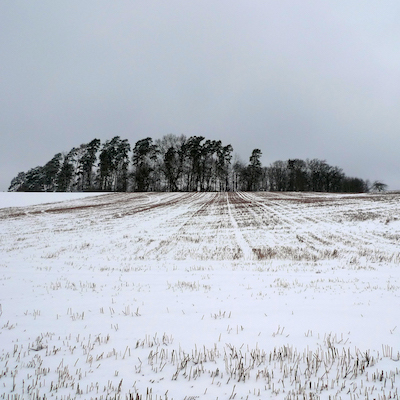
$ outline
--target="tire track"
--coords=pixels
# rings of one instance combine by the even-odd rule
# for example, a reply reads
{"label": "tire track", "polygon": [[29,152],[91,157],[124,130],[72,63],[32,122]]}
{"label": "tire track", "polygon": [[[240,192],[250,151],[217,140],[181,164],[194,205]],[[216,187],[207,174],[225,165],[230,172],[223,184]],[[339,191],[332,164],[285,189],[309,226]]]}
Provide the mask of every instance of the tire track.
{"label": "tire track", "polygon": [[229,219],[234,231],[236,239],[243,253],[243,256],[245,260],[252,260],[253,258],[253,250],[248,243],[244,237],[242,233],[242,231],[237,222],[234,216],[233,216],[231,203],[229,199],[229,198],[231,194],[230,193],[226,193],[226,199],[228,207],[228,209]]}
{"label": "tire track", "polygon": [[[358,257],[365,253],[379,259],[380,248],[376,248],[375,243],[380,242],[375,232],[360,231],[360,225],[350,226],[350,229],[343,230],[343,225],[332,218],[332,214],[339,212],[343,213],[347,210],[352,210],[357,207],[358,212],[369,209],[368,198],[352,196],[353,200],[347,196],[333,195],[324,195],[318,196],[314,194],[308,196],[304,194],[279,197],[275,194],[265,193],[241,193],[240,197],[253,204],[255,213],[262,213],[266,211],[276,216],[282,223],[281,232],[282,240],[287,242],[290,235],[297,240],[292,240],[292,246],[305,247],[318,258],[336,258],[341,253]],[[389,235],[387,242],[393,249],[393,253],[397,252]],[[380,216],[387,205],[380,202]],[[318,226],[316,228],[310,227],[310,223]]]}

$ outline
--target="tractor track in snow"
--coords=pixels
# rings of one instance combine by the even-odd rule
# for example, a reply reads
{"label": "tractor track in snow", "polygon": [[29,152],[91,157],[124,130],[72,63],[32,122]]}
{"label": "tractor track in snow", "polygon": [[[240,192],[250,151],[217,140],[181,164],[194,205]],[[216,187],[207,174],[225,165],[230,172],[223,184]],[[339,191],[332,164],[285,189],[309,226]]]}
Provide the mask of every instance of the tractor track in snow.
{"label": "tractor track in snow", "polygon": [[[32,235],[48,228],[49,217],[54,221],[53,232],[71,230],[72,221],[79,221],[81,231],[89,231],[97,226],[99,233],[120,230],[121,237],[128,237],[131,242],[127,252],[137,259],[206,259],[253,260],[276,257],[315,260],[342,256],[348,259],[365,255],[379,259],[382,245],[391,250],[392,257],[399,257],[399,235],[390,232],[390,222],[399,219],[399,196],[394,195],[376,196],[371,195],[347,196],[330,194],[249,192],[207,193],[125,193],[109,194],[77,200],[26,207],[0,209],[0,220],[24,224],[28,220],[34,224]],[[375,229],[383,225],[384,229]]]}

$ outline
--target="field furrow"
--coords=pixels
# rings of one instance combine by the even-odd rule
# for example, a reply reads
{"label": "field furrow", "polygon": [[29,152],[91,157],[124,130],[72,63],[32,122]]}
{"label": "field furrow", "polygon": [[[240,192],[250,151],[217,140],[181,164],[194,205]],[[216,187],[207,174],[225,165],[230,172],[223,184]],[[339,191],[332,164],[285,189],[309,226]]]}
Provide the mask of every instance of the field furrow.
{"label": "field furrow", "polygon": [[118,400],[261,399],[400,399],[400,359],[400,195],[341,195],[301,193],[120,193],[25,207],[0,208],[0,400],[79,399]]}

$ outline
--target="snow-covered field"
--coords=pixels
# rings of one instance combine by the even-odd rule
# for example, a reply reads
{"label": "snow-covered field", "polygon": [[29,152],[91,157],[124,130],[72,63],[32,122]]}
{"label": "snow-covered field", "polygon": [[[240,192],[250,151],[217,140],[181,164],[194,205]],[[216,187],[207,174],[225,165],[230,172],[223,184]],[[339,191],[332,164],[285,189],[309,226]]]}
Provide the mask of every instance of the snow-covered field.
{"label": "snow-covered field", "polygon": [[68,200],[78,199],[85,198],[91,196],[96,196],[102,194],[98,192],[84,193],[75,192],[73,193],[47,192],[0,192],[0,208],[9,207],[21,207],[40,204],[44,204],[54,202],[58,202]]}
{"label": "snow-covered field", "polygon": [[[138,193],[110,194],[26,207],[0,208],[0,399],[140,399],[144,400],[247,399],[399,399],[400,385],[400,194],[346,195],[275,193]],[[3,207],[10,205],[2,194]]]}

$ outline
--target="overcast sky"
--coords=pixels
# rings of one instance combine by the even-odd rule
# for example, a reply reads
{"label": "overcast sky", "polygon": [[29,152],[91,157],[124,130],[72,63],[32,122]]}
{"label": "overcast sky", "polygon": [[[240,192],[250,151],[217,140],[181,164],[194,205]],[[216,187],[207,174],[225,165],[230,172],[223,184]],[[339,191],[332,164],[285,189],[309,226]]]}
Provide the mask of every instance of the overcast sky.
{"label": "overcast sky", "polygon": [[253,148],[261,148],[263,165],[291,158],[319,158],[342,168],[347,175],[373,180],[381,179],[392,189],[400,189],[400,1],[338,0],[180,0],[144,1],[128,0],[59,0],[37,1],[1,0],[0,5],[0,191],[7,190],[12,178],[20,172],[47,163],[57,152],[66,152],[97,137],[103,142],[117,135],[134,145],[138,140],[149,136],[156,139],[168,134],[200,135],[232,145],[235,152],[247,163]]}

